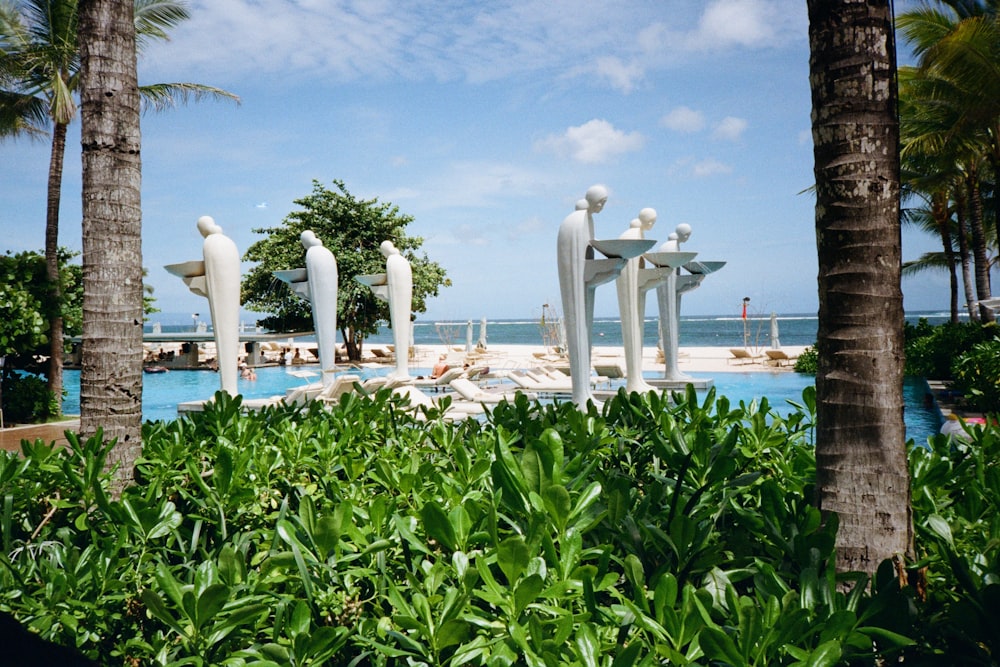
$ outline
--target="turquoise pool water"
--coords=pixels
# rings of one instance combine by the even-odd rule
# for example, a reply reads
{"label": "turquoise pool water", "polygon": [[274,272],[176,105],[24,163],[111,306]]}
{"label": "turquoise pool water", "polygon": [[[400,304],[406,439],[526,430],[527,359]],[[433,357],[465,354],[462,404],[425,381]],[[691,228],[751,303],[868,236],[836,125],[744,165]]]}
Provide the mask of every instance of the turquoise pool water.
{"label": "turquoise pool water", "polygon": [[[727,396],[733,404],[767,397],[772,408],[784,414],[793,410],[788,401],[800,403],[803,389],[813,381],[813,377],[790,372],[764,373],[691,373],[696,377],[712,377],[718,394]],[[177,403],[210,398],[219,388],[219,375],[210,371],[173,371],[165,373],[144,375],[143,401],[143,417],[148,420],[170,420],[177,417]],[[939,430],[941,422],[938,411],[925,405],[927,387],[923,380],[908,378],[904,387],[907,436],[920,444]],[[246,398],[262,398],[283,394],[286,389],[318,380],[318,376],[305,378],[292,374],[303,371],[316,373],[315,367],[299,366],[289,369],[282,367],[266,367],[257,369],[257,381],[239,379],[239,389]],[[63,378],[67,393],[63,407],[65,414],[79,414],[79,371],[67,370]],[[385,371],[363,370],[359,372],[365,378]],[[413,369],[414,374],[426,373],[430,369]]]}

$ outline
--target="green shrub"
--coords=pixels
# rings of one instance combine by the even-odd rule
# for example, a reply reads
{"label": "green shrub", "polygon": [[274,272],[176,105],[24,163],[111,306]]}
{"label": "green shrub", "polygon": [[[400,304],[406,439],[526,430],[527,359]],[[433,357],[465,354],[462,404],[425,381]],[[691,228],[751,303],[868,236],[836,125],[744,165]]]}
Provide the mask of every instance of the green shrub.
{"label": "green shrub", "polygon": [[43,422],[59,412],[53,393],[49,390],[45,381],[36,375],[12,373],[3,377],[2,395],[4,420],[6,424]]}
{"label": "green shrub", "polygon": [[970,350],[976,345],[993,339],[997,334],[996,324],[962,323],[946,323],[935,327],[929,326],[923,318],[917,325],[906,325],[905,330],[906,374],[931,379],[947,380],[953,378],[952,368],[956,359]]}
{"label": "green shrub", "polygon": [[[804,410],[782,417],[763,400],[735,405],[718,395],[618,393],[602,407],[582,412],[568,403],[501,402],[484,421],[446,422],[433,410],[414,417],[386,390],[370,398],[351,393],[330,408],[276,408],[241,416],[239,402],[221,394],[199,415],[145,425],[137,481],[118,501],[107,498],[103,467],[109,446],[98,437],[59,450],[40,443],[25,445],[22,457],[0,453],[0,606],[46,638],[77,647],[103,664],[296,665],[730,665],[873,664],[905,658],[906,664],[926,664],[949,639],[919,624],[930,622],[888,569],[874,579],[839,576],[832,567],[837,520],[813,508],[815,465],[811,440],[815,388],[803,393]],[[923,526],[929,511],[948,512],[947,499],[929,487],[914,504]],[[933,561],[935,581],[954,583],[941,556]],[[939,615],[959,611],[942,591],[934,609]],[[970,629],[971,648],[992,627]],[[986,543],[963,542],[986,555]],[[978,470],[967,465],[954,470],[966,476]],[[977,552],[961,554],[979,568]]]}
{"label": "green shrub", "polygon": [[814,346],[810,346],[803,350],[796,360],[794,366],[794,370],[799,373],[816,375],[818,367],[818,355]]}
{"label": "green shrub", "polygon": [[952,384],[953,389],[961,392],[968,406],[981,412],[1000,413],[1000,337],[990,341],[976,344],[971,350],[961,355],[954,361],[953,368],[954,380]]}

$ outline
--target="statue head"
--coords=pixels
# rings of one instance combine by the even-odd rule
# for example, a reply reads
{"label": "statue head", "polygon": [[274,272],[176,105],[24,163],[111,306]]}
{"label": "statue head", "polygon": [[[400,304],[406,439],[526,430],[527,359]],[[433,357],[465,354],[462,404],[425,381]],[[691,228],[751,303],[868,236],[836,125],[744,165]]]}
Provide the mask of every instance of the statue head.
{"label": "statue head", "polygon": [[202,216],[197,221],[197,227],[202,236],[206,237],[212,234],[222,233],[222,228],[215,223],[214,219],[210,216]]}
{"label": "statue head", "polygon": [[638,215],[638,220],[643,230],[647,231],[651,230],[655,223],[657,218],[657,214],[655,209],[646,207],[641,210]]}
{"label": "statue head", "polygon": [[589,188],[586,193],[585,198],[588,203],[588,210],[593,213],[598,213],[603,209],[608,197],[608,192],[606,187],[602,185],[594,185]]}
{"label": "statue head", "polygon": [[393,255],[400,254],[399,250],[397,249],[391,241],[387,240],[380,243],[380,252],[387,258]]}
{"label": "statue head", "polygon": [[676,231],[677,237],[680,242],[686,242],[689,238],[692,232],[692,229],[690,225],[686,223],[682,223],[676,226]]}
{"label": "statue head", "polygon": [[304,248],[308,249],[315,246],[323,246],[322,241],[310,230],[304,230],[300,236],[300,241]]}

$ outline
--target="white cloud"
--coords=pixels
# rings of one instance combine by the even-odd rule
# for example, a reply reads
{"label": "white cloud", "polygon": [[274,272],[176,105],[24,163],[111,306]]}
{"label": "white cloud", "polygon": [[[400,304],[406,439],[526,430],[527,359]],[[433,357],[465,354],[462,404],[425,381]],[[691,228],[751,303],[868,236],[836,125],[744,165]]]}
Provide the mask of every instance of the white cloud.
{"label": "white cloud", "polygon": [[661,118],[661,124],[666,127],[677,132],[688,133],[692,133],[697,132],[703,129],[705,125],[704,115],[699,111],[694,110],[686,106],[681,106],[672,110]]}
{"label": "white cloud", "polygon": [[718,123],[715,127],[712,134],[713,138],[720,140],[725,140],[734,141],[739,139],[748,126],[748,122],[744,119],[730,116],[727,116]]}
{"label": "white cloud", "polygon": [[581,163],[590,164],[604,163],[617,156],[641,149],[646,139],[638,132],[627,133],[617,129],[608,121],[600,119],[593,119],[579,126],[568,128],[563,135],[552,135],[535,143],[536,149],[552,151],[559,155],[567,156]]}
{"label": "white cloud", "polygon": [[732,173],[733,169],[731,166],[711,158],[707,158],[693,165],[691,173],[697,178],[701,178]]}
{"label": "white cloud", "polygon": [[614,89],[626,94],[631,93],[634,89],[637,83],[644,76],[644,69],[641,65],[634,61],[626,63],[616,56],[607,56],[598,58],[595,68],[597,73],[600,77],[608,80]]}
{"label": "white cloud", "polygon": [[742,46],[756,46],[773,41],[775,36],[775,25],[773,21],[774,4],[763,0],[717,0],[708,5],[699,23],[697,34],[713,46],[737,45]]}

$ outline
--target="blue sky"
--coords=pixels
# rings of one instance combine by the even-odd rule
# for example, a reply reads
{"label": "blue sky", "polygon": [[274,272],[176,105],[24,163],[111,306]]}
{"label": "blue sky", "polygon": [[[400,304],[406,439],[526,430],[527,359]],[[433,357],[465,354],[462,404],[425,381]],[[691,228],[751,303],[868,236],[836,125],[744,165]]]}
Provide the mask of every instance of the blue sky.
{"label": "blue sky", "polygon": [[[190,3],[192,18],[172,33],[172,41],[147,48],[139,63],[140,82],[197,81],[240,94],[243,103],[205,102],[143,116],[143,258],[161,310],[174,313],[207,312],[207,305],[161,266],[201,256],[196,218],[211,214],[242,251],[258,238],[250,229],[277,225],[312,188],[312,181],[343,180],[355,196],[390,201],[415,218],[407,232],[425,238],[424,252],[445,267],[454,284],[431,302],[421,321],[538,317],[543,303],[559,304],[555,249],[558,225],[590,185],[603,182],[611,191],[607,206],[596,218],[597,237],[618,238],[643,206],[656,208],[660,218],[648,238],[663,240],[682,221],[694,229],[685,249],[729,264],[684,298],[683,314],[737,314],[746,295],[754,313],[817,311],[813,198],[804,192],[813,181],[806,7],[804,0],[624,0],[614,4],[581,0],[407,0],[198,0]],[[0,143],[3,250],[43,248],[47,143]],[[79,122],[71,130],[66,162],[60,242],[80,249]],[[904,283],[906,310],[947,309],[947,277],[928,274]],[[904,229],[904,259],[935,249],[934,239]],[[597,290],[597,316],[618,315],[613,285]]]}

